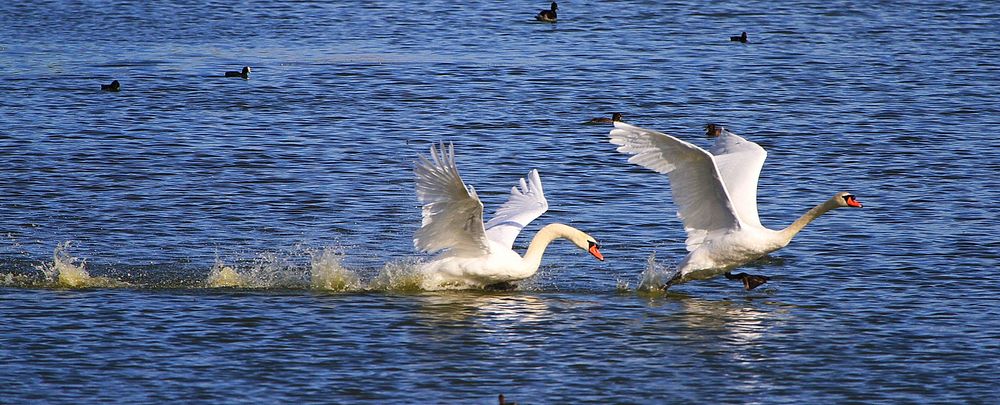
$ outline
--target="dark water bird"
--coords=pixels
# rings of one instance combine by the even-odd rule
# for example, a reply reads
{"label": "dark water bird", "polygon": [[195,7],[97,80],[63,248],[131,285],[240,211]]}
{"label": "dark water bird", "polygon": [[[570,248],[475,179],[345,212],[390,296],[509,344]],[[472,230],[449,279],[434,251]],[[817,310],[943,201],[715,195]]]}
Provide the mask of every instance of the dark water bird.
{"label": "dark water bird", "polygon": [[610,123],[622,121],[622,113],[618,112],[613,113],[611,118],[605,117],[593,118],[587,123],[597,124]]}
{"label": "dark water bird", "polygon": [[517,403],[515,402],[508,402],[505,400],[505,396],[503,394],[499,394],[498,397],[498,404],[501,405],[517,405]]}
{"label": "dark water bird", "polygon": [[110,91],[115,92],[120,91],[120,85],[119,81],[115,80],[108,84],[106,85],[102,84],[101,86],[101,90],[104,91]]}
{"label": "dark water bird", "polygon": [[705,124],[705,134],[707,138],[712,138],[721,136],[724,127],[713,123]]}
{"label": "dark water bird", "polygon": [[244,79],[248,79],[249,77],[249,73],[251,72],[251,68],[248,66],[244,66],[246,67],[243,67],[242,71],[236,72],[238,71],[226,71],[225,73],[225,77],[241,77]]}
{"label": "dark water bird", "polygon": [[546,22],[556,22],[557,18],[557,11],[558,7],[556,2],[552,2],[549,10],[543,10],[538,13],[535,17],[536,20]]}
{"label": "dark water bird", "polygon": [[747,43],[748,41],[746,32],[741,32],[743,33],[739,36],[731,36],[730,40],[736,42]]}

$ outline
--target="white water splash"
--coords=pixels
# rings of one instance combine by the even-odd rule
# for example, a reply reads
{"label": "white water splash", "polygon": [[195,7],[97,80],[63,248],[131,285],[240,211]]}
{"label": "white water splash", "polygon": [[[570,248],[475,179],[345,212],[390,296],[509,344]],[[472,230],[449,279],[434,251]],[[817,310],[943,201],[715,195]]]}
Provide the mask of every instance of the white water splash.
{"label": "white water splash", "polygon": [[423,290],[424,279],[424,275],[419,271],[421,262],[415,258],[407,259],[386,263],[382,270],[371,282],[369,286],[370,290],[387,291],[410,292]]}
{"label": "white water splash", "polygon": [[234,268],[226,265],[217,257],[215,262],[210,272],[207,282],[207,286],[211,288],[224,288],[239,287],[244,285],[243,278],[238,274]]}
{"label": "white water splash", "polygon": [[[259,254],[251,263],[242,265],[236,264],[230,265],[217,257],[206,281],[206,285],[211,288],[254,288],[258,289],[275,288],[291,288],[314,289],[339,292],[361,290],[362,284],[358,275],[341,264],[345,254],[330,246],[319,250],[297,248],[289,252],[267,252]],[[309,254],[309,265],[302,264],[302,252]]]}
{"label": "white water splash", "polygon": [[660,291],[662,286],[676,275],[677,271],[667,266],[660,264],[655,261],[655,252],[648,257],[646,267],[641,274],[637,291]]}
{"label": "white water splash", "polygon": [[310,272],[311,282],[311,287],[314,289],[339,292],[357,290],[361,290],[362,286],[359,276],[354,272],[342,266],[342,261],[344,254],[339,252],[333,248],[328,247],[316,252],[310,252],[311,260]]}
{"label": "white water splash", "polygon": [[615,289],[616,293],[626,293],[630,291],[630,284],[631,283],[626,280],[618,279],[616,281],[616,285]]}
{"label": "white water splash", "polygon": [[58,244],[54,250],[52,263],[43,263],[35,268],[42,272],[47,282],[59,287],[74,288],[101,287],[116,287],[128,285],[125,283],[104,277],[93,277],[85,269],[85,260],[73,257],[69,250],[72,245],[71,241]]}
{"label": "white water splash", "polygon": [[242,267],[236,265],[228,265],[218,257],[206,282],[211,287],[228,287],[261,289],[274,288],[305,288],[308,284],[308,269],[301,266],[296,266],[290,256],[272,252],[260,253],[250,264]]}

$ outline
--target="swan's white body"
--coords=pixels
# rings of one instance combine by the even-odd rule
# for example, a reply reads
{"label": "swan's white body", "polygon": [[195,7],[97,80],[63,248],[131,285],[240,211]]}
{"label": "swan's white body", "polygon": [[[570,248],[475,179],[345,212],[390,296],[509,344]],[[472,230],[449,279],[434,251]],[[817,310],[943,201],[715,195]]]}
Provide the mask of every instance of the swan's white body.
{"label": "swan's white body", "polygon": [[688,253],[678,266],[672,284],[714,277],[783,247],[809,222],[831,209],[843,207],[861,207],[852,194],[842,192],[812,209],[788,227],[780,231],[771,230],[761,225],[756,206],[756,192],[759,175],[767,153],[762,147],[724,129],[709,151],[669,135],[616,121],[610,140],[622,153],[631,154],[630,162],[669,176],[672,195],[687,234],[686,245]]}
{"label": "swan's white body", "polygon": [[430,159],[421,156],[415,167],[417,197],[423,205],[423,222],[413,239],[415,248],[426,253],[446,250],[431,261],[421,266],[423,289],[466,288],[477,288],[524,279],[536,274],[542,255],[549,243],[558,238],[565,238],[602,260],[596,240],[585,233],[566,225],[550,224],[542,228],[533,239],[523,257],[512,249],[514,241],[523,228],[546,211],[548,207],[537,170],[533,170],[512,189],[510,199],[498,209],[492,220],[483,224],[483,206],[474,188],[464,184],[455,165],[453,145],[438,149],[432,146]]}

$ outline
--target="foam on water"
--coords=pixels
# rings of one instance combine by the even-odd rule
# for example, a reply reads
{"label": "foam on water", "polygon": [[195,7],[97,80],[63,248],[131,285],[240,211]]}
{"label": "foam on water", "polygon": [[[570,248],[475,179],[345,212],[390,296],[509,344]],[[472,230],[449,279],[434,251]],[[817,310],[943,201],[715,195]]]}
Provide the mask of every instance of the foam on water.
{"label": "foam on water", "polygon": [[310,268],[311,284],[312,289],[338,292],[355,291],[362,289],[362,285],[359,275],[355,272],[342,266],[343,254],[332,248],[328,247],[316,252],[310,252],[311,260]]}
{"label": "foam on water", "polygon": [[423,290],[424,275],[419,271],[420,261],[415,258],[402,259],[404,260],[392,261],[386,263],[377,276],[373,279],[369,285],[369,289],[373,290],[382,291],[410,292]]}
{"label": "foam on water", "polygon": [[226,265],[217,257],[216,261],[212,268],[206,281],[206,285],[210,288],[225,288],[240,287],[245,285],[242,277],[231,267]]}
{"label": "foam on water", "polygon": [[54,250],[52,263],[41,263],[36,268],[42,272],[49,286],[63,288],[115,287],[129,286],[124,282],[104,277],[95,277],[90,275],[85,268],[85,260],[74,257],[69,251],[72,245],[71,241],[59,243]]}
{"label": "foam on water", "polygon": [[640,275],[640,279],[637,291],[643,292],[660,291],[662,286],[676,274],[676,270],[668,266],[656,262],[654,252],[647,259],[647,265]]}
{"label": "foam on water", "polygon": [[[246,288],[259,289],[278,288],[309,289],[333,292],[389,291],[422,291],[423,276],[418,272],[420,262],[416,259],[406,259],[387,263],[376,275],[366,282],[358,271],[347,268],[343,264],[345,254],[335,247],[326,247],[321,249],[297,249],[290,253],[280,253],[270,252],[262,253],[247,265],[228,264],[218,257],[204,284],[210,288]],[[309,255],[309,264],[299,264],[303,252]]]}

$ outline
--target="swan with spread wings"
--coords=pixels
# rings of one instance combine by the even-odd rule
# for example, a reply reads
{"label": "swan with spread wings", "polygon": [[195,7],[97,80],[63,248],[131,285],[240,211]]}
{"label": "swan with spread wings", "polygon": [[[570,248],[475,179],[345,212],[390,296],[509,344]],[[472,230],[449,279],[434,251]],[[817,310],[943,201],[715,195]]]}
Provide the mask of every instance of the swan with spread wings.
{"label": "swan with spread wings", "polygon": [[788,245],[794,236],[813,220],[833,209],[846,207],[861,208],[861,204],[852,193],[839,192],[829,199],[811,209],[783,230],[771,230],[761,225],[758,215],[756,196],[758,179],[767,153],[762,147],[716,125],[705,126],[708,137],[716,137],[716,142],[708,151],[670,135],[616,121],[610,135],[610,142],[618,146],[617,151],[631,155],[630,162],[668,176],[673,199],[687,235],[686,244],[688,253],[678,266],[675,274],[662,288],[666,289],[672,285],[724,275],[728,278],[741,280],[748,291],[769,280],[765,276],[742,273],[732,274],[731,270]]}
{"label": "swan with spread wings", "polygon": [[413,243],[417,250],[430,253],[443,251],[431,261],[421,266],[423,289],[443,289],[480,288],[504,285],[533,276],[540,266],[542,255],[550,243],[556,239],[567,239],[599,260],[604,261],[597,240],[587,234],[567,225],[556,223],[548,224],[536,233],[523,257],[513,250],[513,244],[520,231],[532,221],[547,211],[548,205],[537,170],[531,170],[526,179],[521,179],[519,185],[512,188],[509,200],[499,208],[490,222],[483,222],[483,205],[474,188],[465,184],[459,174],[455,161],[454,145],[441,143],[440,147],[431,146],[429,158],[421,155],[415,166],[416,192],[419,201],[423,204],[421,228],[414,234]]}

